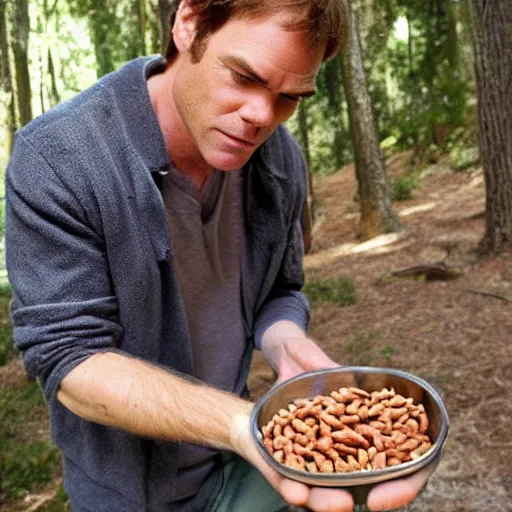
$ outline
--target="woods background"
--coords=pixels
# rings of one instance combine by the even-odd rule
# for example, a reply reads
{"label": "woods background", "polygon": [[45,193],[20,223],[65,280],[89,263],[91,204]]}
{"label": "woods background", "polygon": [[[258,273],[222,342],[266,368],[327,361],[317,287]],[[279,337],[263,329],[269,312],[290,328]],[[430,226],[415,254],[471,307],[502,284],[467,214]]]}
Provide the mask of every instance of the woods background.
{"label": "woods background", "polygon": [[[322,66],[315,95],[302,103],[288,125],[301,143],[310,171],[310,194],[302,217],[307,251],[315,253],[315,216],[324,199],[316,197],[315,184],[334,175],[352,161],[355,165],[341,171],[354,173],[357,184],[353,198],[357,207],[357,236],[359,241],[403,229],[396,204],[412,199],[426,168],[441,162],[455,172],[482,166],[486,196],[482,234],[473,248],[482,259],[509,249],[512,243],[512,42],[512,1],[502,0],[353,0],[350,4],[351,18],[350,42],[344,53]],[[15,131],[37,116],[92,85],[100,77],[116,69],[129,60],[143,55],[160,53],[168,36],[169,0],[0,0],[0,180],[8,160]],[[17,394],[2,389],[0,377],[0,507],[2,499],[12,500],[25,496],[34,485],[56,476],[59,455],[47,440],[14,439],[19,423],[16,414],[42,414],[45,409],[36,386],[30,383]],[[16,358],[7,312],[10,293],[2,256],[0,260],[0,368]],[[404,171],[392,176],[385,163],[405,153]],[[329,201],[347,201],[341,191],[331,190]],[[0,226],[3,226],[5,203],[2,192],[0,204]]]}

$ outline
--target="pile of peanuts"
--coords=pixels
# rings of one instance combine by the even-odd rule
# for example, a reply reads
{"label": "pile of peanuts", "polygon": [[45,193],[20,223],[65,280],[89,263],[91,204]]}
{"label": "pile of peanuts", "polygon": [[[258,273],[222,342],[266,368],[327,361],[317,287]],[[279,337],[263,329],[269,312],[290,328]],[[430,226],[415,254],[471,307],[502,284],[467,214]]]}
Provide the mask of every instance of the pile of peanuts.
{"label": "pile of peanuts", "polygon": [[429,421],[423,404],[414,405],[412,398],[407,398],[395,392],[393,388],[369,393],[361,389],[353,387],[344,387],[325,396],[317,396],[312,399],[297,399],[273,416],[272,420],[262,428],[264,446],[275,460],[296,470],[327,473],[376,470],[418,458],[432,446],[431,440],[427,434]]}

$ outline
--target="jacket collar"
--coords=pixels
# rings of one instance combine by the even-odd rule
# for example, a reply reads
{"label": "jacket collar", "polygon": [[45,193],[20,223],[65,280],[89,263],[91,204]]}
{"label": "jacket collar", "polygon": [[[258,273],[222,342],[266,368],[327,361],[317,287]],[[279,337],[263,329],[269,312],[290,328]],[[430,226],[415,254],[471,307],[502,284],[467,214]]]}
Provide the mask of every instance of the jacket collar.
{"label": "jacket collar", "polygon": [[165,59],[159,56],[137,58],[124,66],[119,72],[108,75],[104,78],[104,86],[109,88],[110,82],[119,93],[117,97],[118,105],[125,123],[124,127],[131,142],[132,147],[152,173],[169,171],[170,163],[166,147],[155,112],[152,106],[147,85],[147,77],[164,70],[165,66]]}

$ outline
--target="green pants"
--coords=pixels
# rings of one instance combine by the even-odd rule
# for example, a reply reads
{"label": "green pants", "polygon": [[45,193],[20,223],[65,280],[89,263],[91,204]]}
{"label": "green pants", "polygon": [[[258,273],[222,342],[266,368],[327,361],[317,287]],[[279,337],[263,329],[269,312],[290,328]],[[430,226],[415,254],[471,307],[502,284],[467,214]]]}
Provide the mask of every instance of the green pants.
{"label": "green pants", "polygon": [[222,471],[218,478],[215,490],[207,508],[207,512],[276,512],[287,509],[287,504],[256,469],[242,458],[234,456],[226,462]]}

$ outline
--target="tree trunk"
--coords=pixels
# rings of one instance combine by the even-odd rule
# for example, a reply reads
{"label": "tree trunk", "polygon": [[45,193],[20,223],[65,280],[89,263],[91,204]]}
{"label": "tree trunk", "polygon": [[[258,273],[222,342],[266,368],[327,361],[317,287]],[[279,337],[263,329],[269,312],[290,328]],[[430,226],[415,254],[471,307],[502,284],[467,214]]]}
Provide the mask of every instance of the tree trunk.
{"label": "tree trunk", "polygon": [[349,3],[351,12],[351,39],[342,57],[343,80],[348,107],[353,146],[361,212],[361,217],[359,229],[362,239],[368,239],[383,233],[399,230],[399,219],[392,209],[388,178],[381,153],[373,116],[370,97],[368,92],[363,64],[363,59],[357,24],[356,14],[351,3]]}
{"label": "tree trunk", "polygon": [[56,105],[60,102],[60,95],[58,89],[55,70],[52,53],[49,46],[48,51],[47,62],[48,70],[47,70],[50,77],[50,81],[51,85],[50,90],[50,103],[52,107]]}
{"label": "tree trunk", "polygon": [[127,48],[127,55],[129,60],[146,55],[146,49],[145,39],[146,31],[146,11],[145,0],[132,0],[130,4],[129,16],[130,20],[133,20],[134,26],[133,34]]}
{"label": "tree trunk", "polygon": [[307,195],[303,207],[301,220],[305,250],[306,254],[310,252],[312,245],[312,233],[315,213],[314,210],[314,199],[312,181],[311,170],[310,166],[311,162],[309,146],[309,135],[308,128],[307,109],[305,103],[301,102],[298,108],[299,128],[301,143],[307,166],[308,180],[308,186]]}
{"label": "tree trunk", "polygon": [[298,115],[300,139],[302,149],[309,169],[311,165],[310,151],[309,144],[308,116],[307,112],[307,108],[303,102],[300,102],[298,109]]}
{"label": "tree trunk", "polygon": [[101,0],[91,0],[91,9],[89,15],[89,27],[91,38],[94,48],[96,60],[96,69],[97,77],[100,78],[106,74],[114,70],[114,65],[112,52],[108,38],[111,27],[111,20],[113,16],[109,4]]}
{"label": "tree trunk", "polygon": [[162,44],[160,30],[160,18],[158,10],[158,0],[147,0],[146,11],[146,33],[148,34],[149,46],[146,50],[149,54],[157,54],[162,52]]}
{"label": "tree trunk", "polygon": [[18,109],[19,120],[21,126],[27,124],[32,118],[30,77],[28,66],[28,55],[29,33],[30,28],[28,8],[28,0],[15,0],[12,33],[12,47],[14,58],[16,74],[16,94]]}
{"label": "tree trunk", "polygon": [[468,89],[471,93],[475,92],[476,97],[476,71],[475,56],[472,33],[471,26],[471,18],[469,2],[465,1],[456,6],[456,14],[460,28],[459,41],[459,54],[461,62],[460,70],[462,74],[461,80],[465,83],[468,83]]}
{"label": "tree trunk", "polygon": [[41,47],[38,52],[39,56],[39,71],[40,75],[39,88],[39,96],[41,108],[41,113],[45,113],[46,110],[45,105],[45,83],[44,76],[45,78],[44,69],[43,56],[42,54],[43,50]]}
{"label": "tree trunk", "polygon": [[486,231],[479,247],[486,253],[495,253],[512,246],[512,89],[510,85],[512,77],[512,3],[508,0],[469,0],[470,4],[475,50],[478,94],[479,132],[480,147],[486,186]]}
{"label": "tree trunk", "polygon": [[158,0],[158,10],[160,22],[160,26],[161,42],[162,52],[164,52],[167,46],[167,42],[170,34],[170,30],[169,21],[171,5],[171,0]]}
{"label": "tree trunk", "polygon": [[146,27],[147,21],[145,0],[137,0],[138,8],[138,14],[140,45],[140,56],[144,56],[146,53]]}
{"label": "tree trunk", "polygon": [[344,146],[342,102],[340,68],[340,58],[338,55],[336,58],[327,63],[324,67],[325,88],[327,93],[329,109],[326,114],[330,120],[334,135],[333,140],[332,153],[337,171],[343,164],[343,155],[345,148]]}
{"label": "tree trunk", "polygon": [[5,140],[7,145],[3,148],[10,152],[16,128],[15,118],[14,103],[13,87],[9,55],[9,48],[7,34],[6,0],[0,0],[0,89],[1,99],[6,107]]}
{"label": "tree trunk", "polygon": [[413,73],[413,44],[412,29],[411,16],[408,8],[407,13],[408,38],[408,73],[409,79],[412,79]]}

